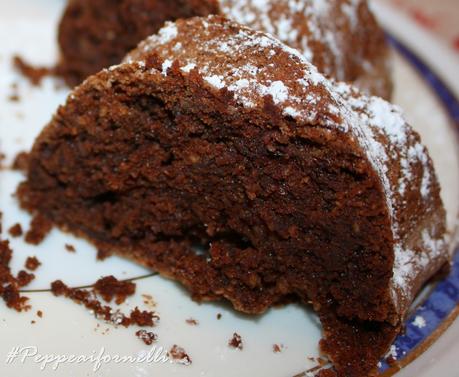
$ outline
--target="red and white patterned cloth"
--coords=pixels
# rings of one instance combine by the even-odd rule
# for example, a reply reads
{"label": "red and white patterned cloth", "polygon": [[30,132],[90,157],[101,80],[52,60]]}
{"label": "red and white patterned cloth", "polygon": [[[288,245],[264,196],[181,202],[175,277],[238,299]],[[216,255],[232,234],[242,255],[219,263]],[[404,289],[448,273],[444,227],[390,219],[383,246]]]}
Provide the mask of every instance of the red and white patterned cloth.
{"label": "red and white patterned cloth", "polygon": [[459,55],[459,0],[380,0],[378,1],[389,2],[403,11],[407,13],[422,27],[429,30],[443,40],[455,50]]}

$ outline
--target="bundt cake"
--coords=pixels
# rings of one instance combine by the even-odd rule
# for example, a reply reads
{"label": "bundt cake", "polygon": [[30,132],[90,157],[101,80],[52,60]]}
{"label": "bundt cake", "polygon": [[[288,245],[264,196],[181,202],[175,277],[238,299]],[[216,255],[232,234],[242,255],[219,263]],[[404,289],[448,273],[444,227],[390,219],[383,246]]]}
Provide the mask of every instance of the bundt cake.
{"label": "bundt cake", "polygon": [[142,40],[157,31],[168,20],[213,14],[219,14],[260,31],[264,31],[276,36],[290,47],[296,48],[323,73],[342,81],[352,82],[366,91],[389,99],[391,88],[391,83],[388,62],[388,52],[383,33],[369,9],[366,0],[177,0],[70,0],[60,23],[58,36],[61,53],[61,62],[58,69],[70,85],[78,84],[86,77],[113,64],[118,64],[124,56]]}
{"label": "bundt cake", "polygon": [[333,362],[338,376],[359,377],[374,373],[379,358],[386,352],[397,333],[413,299],[421,286],[449,261],[445,238],[445,215],[432,162],[418,135],[405,121],[398,108],[377,97],[368,97],[346,84],[328,80],[296,50],[291,49],[274,38],[218,16],[172,22],[140,44],[121,64],[99,72],[74,90],[38,138],[30,155],[27,179],[17,190],[23,208],[40,214],[62,228],[91,240],[104,253],[117,253],[136,260],[184,284],[198,300],[228,299],[238,311],[260,313],[291,296],[311,304],[320,316],[325,331],[321,346]]}

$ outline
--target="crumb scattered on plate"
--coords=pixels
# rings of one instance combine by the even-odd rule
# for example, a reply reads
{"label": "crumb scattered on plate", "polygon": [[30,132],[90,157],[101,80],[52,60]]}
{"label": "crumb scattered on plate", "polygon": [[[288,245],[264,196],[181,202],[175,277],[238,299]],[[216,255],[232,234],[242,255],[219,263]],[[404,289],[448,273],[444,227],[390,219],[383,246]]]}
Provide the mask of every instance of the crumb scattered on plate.
{"label": "crumb scattered on plate", "polygon": [[176,345],[172,345],[174,346],[169,350],[168,355],[171,359],[177,363],[184,365],[188,365],[192,364],[192,361],[190,357],[183,348]]}
{"label": "crumb scattered on plate", "polygon": [[77,252],[76,251],[75,247],[73,245],[69,244],[65,244],[65,248],[68,252],[73,253]]}
{"label": "crumb scattered on plate", "polygon": [[25,266],[28,270],[35,271],[41,264],[41,263],[34,255],[33,257],[29,257],[26,259]]}
{"label": "crumb scattered on plate", "polygon": [[147,330],[141,329],[143,330],[139,330],[135,333],[138,338],[143,341],[146,345],[150,345],[156,341],[158,337],[157,336],[155,333],[146,331]]}
{"label": "crumb scattered on plate", "polygon": [[8,231],[11,236],[15,238],[20,237],[23,235],[23,232],[21,224],[17,223],[8,229],[10,230]]}
{"label": "crumb scattered on plate", "polygon": [[42,215],[38,214],[38,215],[34,216],[30,224],[30,228],[26,234],[25,239],[27,243],[35,245],[39,245],[45,238],[52,229],[52,223]]}
{"label": "crumb scattered on plate", "polygon": [[243,349],[243,344],[241,336],[237,333],[234,333],[232,338],[229,340],[228,345],[233,348],[241,350]]}
{"label": "crumb scattered on plate", "polygon": [[199,324],[199,323],[196,319],[192,318],[190,318],[185,321],[185,322],[190,325],[195,326]]}

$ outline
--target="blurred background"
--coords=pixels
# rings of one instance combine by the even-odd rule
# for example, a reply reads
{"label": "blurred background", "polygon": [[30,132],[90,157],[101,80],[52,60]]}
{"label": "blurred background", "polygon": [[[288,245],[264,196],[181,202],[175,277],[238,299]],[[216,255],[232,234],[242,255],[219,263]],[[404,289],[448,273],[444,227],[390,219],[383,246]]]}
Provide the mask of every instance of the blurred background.
{"label": "blurred background", "polygon": [[389,3],[403,12],[407,14],[421,27],[429,31],[446,44],[459,55],[459,0],[373,0],[377,2]]}

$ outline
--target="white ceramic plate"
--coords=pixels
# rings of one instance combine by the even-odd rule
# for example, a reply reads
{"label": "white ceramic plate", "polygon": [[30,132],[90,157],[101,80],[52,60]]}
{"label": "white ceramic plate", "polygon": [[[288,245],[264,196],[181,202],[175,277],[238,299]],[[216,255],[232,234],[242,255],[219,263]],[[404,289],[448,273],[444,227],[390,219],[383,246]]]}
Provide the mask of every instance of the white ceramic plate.
{"label": "white ceramic plate", "polygon": [[[314,313],[297,304],[271,310],[263,316],[251,317],[238,314],[225,304],[196,304],[177,284],[156,276],[138,265],[116,257],[101,262],[96,260],[96,251],[86,242],[54,229],[44,242],[38,247],[28,245],[20,239],[10,239],[14,250],[13,271],[21,269],[27,256],[36,255],[43,264],[36,272],[37,279],[28,287],[33,310],[19,314],[0,305],[0,376],[11,377],[22,376],[162,376],[254,376],[291,377],[317,365],[307,357],[317,357],[321,328]],[[47,78],[40,87],[33,87],[12,69],[11,56],[16,53],[37,64],[52,64],[56,58],[55,28],[64,3],[60,0],[0,0],[0,150],[6,154],[5,166],[9,166],[16,153],[29,148],[58,105],[64,101],[68,91],[56,88],[56,82]],[[89,312],[67,300],[55,297],[46,290],[52,280],[62,279],[71,286],[85,286],[104,276],[111,274],[123,279],[136,278],[137,294],[121,307],[124,312],[135,305],[148,310],[141,294],[151,294],[156,302],[161,321],[153,330],[160,337],[156,346],[168,349],[174,344],[182,346],[193,360],[190,367],[171,363],[102,361],[100,368],[94,372],[95,364],[90,362],[74,363],[64,362],[54,371],[55,362],[45,366],[29,355],[36,351],[38,355],[96,355],[103,351],[105,357],[142,355],[150,349],[133,335],[137,329],[114,328],[95,319]],[[395,102],[403,107],[410,122],[419,131],[430,150],[443,188],[443,198],[448,211],[448,221],[451,228],[455,225],[459,206],[459,164],[455,131],[449,115],[434,91],[417,72],[415,67],[401,53],[394,53]],[[459,83],[452,60],[447,51],[424,35],[390,8],[375,3],[375,8],[387,29],[433,68],[459,93]],[[459,326],[456,322],[429,351],[400,372],[400,376],[432,376],[442,374],[455,377],[452,371],[459,369],[454,353],[459,351]],[[21,173],[0,169],[0,207],[3,212],[4,238],[8,228],[19,221],[26,230],[31,217],[19,209],[12,194],[22,178]],[[235,331],[243,337],[244,351],[230,349],[227,344]],[[30,347],[22,352],[23,360],[19,356],[7,364],[7,355],[16,347]],[[7,99],[13,92],[12,83],[17,83],[20,102],[13,102]],[[449,314],[438,329],[443,330],[453,317]],[[190,317],[199,321],[199,325],[191,326],[184,321]],[[76,254],[65,251],[65,244],[75,245]],[[283,345],[282,353],[273,353],[273,344]],[[420,347],[407,353],[411,356],[419,354]],[[37,309],[43,311],[43,319],[36,316]],[[435,51],[435,59],[430,59],[429,51]],[[223,317],[217,321],[217,313]]]}

